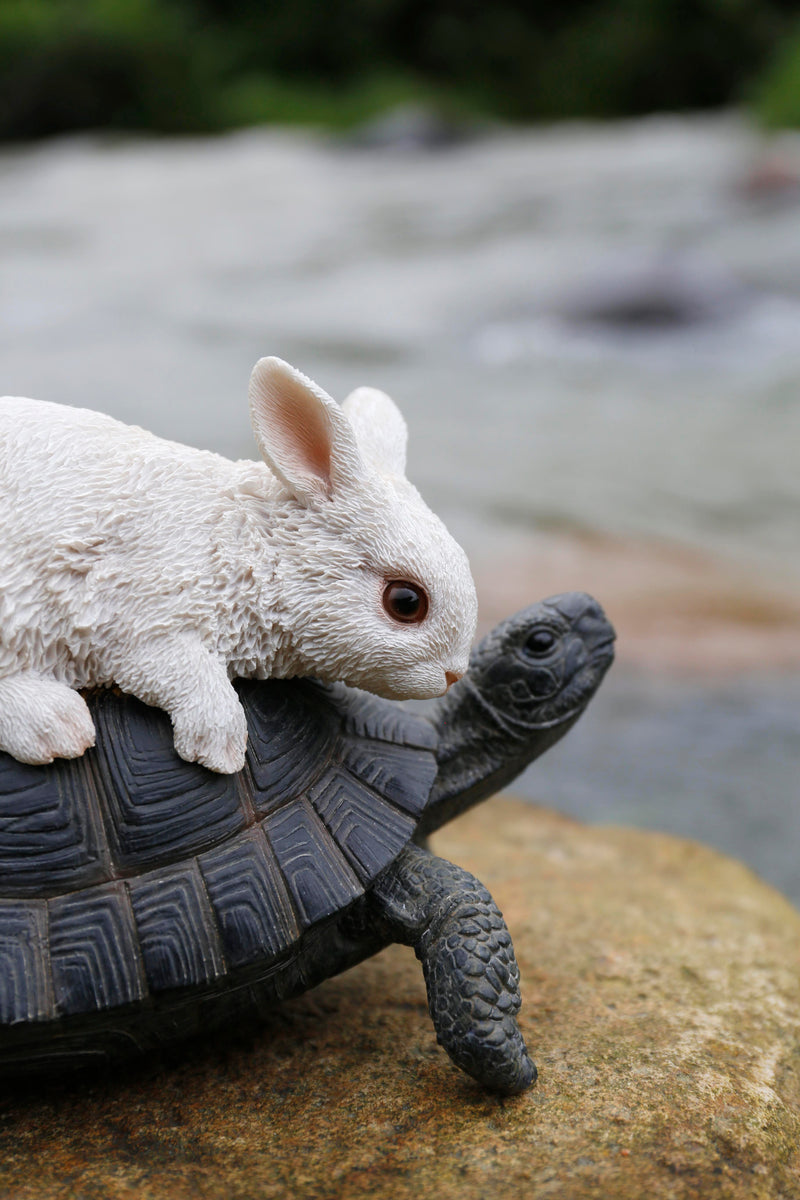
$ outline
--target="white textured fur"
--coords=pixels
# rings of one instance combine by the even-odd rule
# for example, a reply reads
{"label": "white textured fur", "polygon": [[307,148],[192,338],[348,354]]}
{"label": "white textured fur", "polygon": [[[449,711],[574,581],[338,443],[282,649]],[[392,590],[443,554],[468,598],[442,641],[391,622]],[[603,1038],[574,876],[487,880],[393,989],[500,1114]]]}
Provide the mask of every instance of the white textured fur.
{"label": "white textured fur", "polygon": [[[247,729],[231,678],[305,675],[346,682],[392,698],[429,697],[446,691],[447,677],[465,672],[477,617],[475,590],[464,553],[404,477],[406,428],[390,398],[372,389],[360,388],[340,407],[313,383],[277,358],[256,363],[250,385],[252,423],[264,462],[237,461],[167,441],[98,413],[17,397],[0,398],[0,747],[26,763],[78,756],[95,741],[92,721],[77,688],[112,684],[170,713],[179,755],[225,773],[241,769]],[[381,599],[387,579],[408,579],[422,585],[430,598],[429,614],[421,624],[399,624],[385,613]]]}

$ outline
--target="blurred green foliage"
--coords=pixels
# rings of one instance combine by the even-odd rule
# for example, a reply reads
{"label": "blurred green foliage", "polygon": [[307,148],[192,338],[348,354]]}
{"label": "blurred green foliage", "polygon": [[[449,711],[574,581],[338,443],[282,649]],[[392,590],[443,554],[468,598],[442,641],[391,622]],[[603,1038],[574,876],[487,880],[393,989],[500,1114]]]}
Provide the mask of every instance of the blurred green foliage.
{"label": "blurred green foliage", "polygon": [[219,64],[193,20],[190,10],[152,0],[0,0],[0,136],[26,138],[76,129],[109,126],[183,132],[212,128],[215,122],[215,97],[207,85],[218,76]]}
{"label": "blurred green foliage", "polygon": [[769,60],[797,9],[797,0],[561,0],[495,0],[133,0],[0,0],[0,138],[27,138],[86,128],[109,127],[178,132],[208,131],[261,121],[298,120],[334,125],[350,125],[400,100],[415,99],[513,119],[619,115],[710,106],[739,100]]}
{"label": "blurred green foliage", "polygon": [[753,103],[756,113],[763,123],[770,127],[800,127],[800,26],[796,26],[793,35],[785,40],[774,60],[754,90]]}

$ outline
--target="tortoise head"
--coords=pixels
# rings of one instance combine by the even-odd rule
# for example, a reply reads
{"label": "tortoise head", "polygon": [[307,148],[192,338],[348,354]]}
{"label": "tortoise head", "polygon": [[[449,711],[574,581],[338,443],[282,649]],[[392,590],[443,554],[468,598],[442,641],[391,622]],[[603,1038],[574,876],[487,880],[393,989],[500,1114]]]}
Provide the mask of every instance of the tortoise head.
{"label": "tortoise head", "polygon": [[613,660],[614,631],[599,604],[586,593],[571,592],[554,596],[532,605],[500,624],[481,642],[472,655],[469,674],[459,686],[467,685],[473,696],[507,732],[522,736],[557,725],[579,715],[593,695]]}
{"label": "tortoise head", "polygon": [[567,733],[589,703],[613,659],[614,631],[596,600],[583,593],[565,593],[534,604],[498,625],[473,651],[468,673],[438,702],[432,718],[438,734],[436,782],[417,830],[424,836],[512,781],[534,760]]}

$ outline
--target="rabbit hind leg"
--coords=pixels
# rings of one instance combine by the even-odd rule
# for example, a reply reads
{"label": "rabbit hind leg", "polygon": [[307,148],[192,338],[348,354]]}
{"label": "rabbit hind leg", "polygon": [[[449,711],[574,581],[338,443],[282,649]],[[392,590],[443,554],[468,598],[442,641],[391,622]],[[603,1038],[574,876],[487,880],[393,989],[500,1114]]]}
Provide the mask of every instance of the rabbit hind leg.
{"label": "rabbit hind leg", "polygon": [[22,672],[0,679],[0,748],[21,762],[33,764],[46,764],[57,758],[78,758],[95,743],[95,729],[86,703],[78,693],[65,684],[32,672]]}

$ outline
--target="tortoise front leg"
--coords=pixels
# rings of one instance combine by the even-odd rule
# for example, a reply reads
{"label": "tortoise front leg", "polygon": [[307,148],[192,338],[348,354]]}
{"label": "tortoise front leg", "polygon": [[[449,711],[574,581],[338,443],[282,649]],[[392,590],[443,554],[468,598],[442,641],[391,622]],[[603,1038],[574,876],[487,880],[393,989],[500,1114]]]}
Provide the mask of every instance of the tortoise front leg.
{"label": "tortoise front leg", "polygon": [[488,1089],[507,1095],[522,1092],[535,1081],[537,1075],[514,1016],[520,1009],[519,974],[511,939],[501,914],[487,889],[469,872],[410,844],[377,880],[372,892],[392,940],[412,945],[423,966],[430,1012],[439,1041],[455,1064]]}

